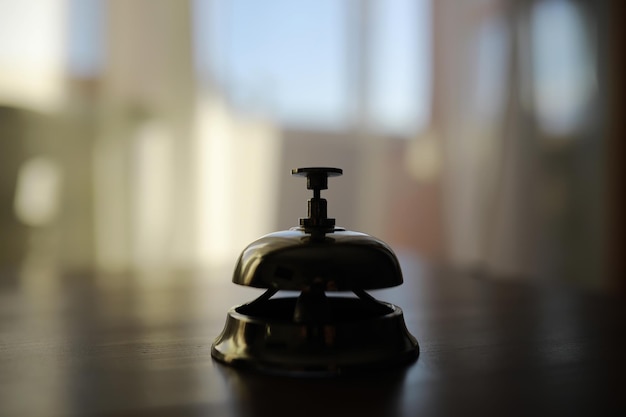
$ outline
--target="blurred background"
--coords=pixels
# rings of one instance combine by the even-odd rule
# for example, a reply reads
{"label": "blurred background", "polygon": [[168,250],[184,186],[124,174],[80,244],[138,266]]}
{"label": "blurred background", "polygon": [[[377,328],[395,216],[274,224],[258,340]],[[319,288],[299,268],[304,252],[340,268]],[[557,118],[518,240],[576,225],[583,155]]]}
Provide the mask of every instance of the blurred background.
{"label": "blurred background", "polygon": [[330,180],[329,213],[342,226],[374,235],[388,242],[399,254],[486,273],[499,279],[565,281],[605,292],[620,289],[622,196],[618,192],[623,162],[619,111],[623,109],[623,72],[616,70],[623,56],[614,31],[619,17],[617,1],[421,0],[268,0],[0,0],[0,278],[33,267],[59,271],[191,269],[218,266],[232,267],[242,248],[260,235],[294,226],[306,213],[307,192],[304,180],[290,177],[290,168],[305,166],[336,166],[344,169],[344,176]]}

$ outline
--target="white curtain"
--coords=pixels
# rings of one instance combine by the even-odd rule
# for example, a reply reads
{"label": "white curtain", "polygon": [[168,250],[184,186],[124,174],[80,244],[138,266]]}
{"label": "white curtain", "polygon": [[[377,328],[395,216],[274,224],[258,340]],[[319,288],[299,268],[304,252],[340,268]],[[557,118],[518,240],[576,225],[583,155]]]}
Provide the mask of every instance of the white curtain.
{"label": "white curtain", "polygon": [[599,151],[602,147],[601,129],[598,120],[598,86],[583,68],[593,72],[594,52],[590,48],[594,27],[594,8],[584,8],[575,1],[530,2],[485,0],[478,2],[434,1],[434,82],[435,88],[433,125],[443,152],[443,198],[446,253],[453,266],[483,268],[500,277],[535,277],[584,281],[595,285],[602,284],[602,200],[601,159]]}

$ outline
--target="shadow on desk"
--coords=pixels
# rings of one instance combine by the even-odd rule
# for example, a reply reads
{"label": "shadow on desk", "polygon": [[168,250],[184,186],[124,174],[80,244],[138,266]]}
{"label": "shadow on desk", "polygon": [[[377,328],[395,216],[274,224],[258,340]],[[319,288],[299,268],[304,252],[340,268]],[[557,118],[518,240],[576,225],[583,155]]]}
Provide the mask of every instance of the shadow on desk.
{"label": "shadow on desk", "polygon": [[295,378],[257,374],[249,371],[240,371],[214,362],[216,368],[233,395],[232,407],[236,415],[277,416],[357,416],[368,415],[391,416],[399,414],[402,407],[403,385],[406,375],[406,369],[395,369],[388,371],[380,371],[373,374],[356,376],[347,376],[332,378]]}

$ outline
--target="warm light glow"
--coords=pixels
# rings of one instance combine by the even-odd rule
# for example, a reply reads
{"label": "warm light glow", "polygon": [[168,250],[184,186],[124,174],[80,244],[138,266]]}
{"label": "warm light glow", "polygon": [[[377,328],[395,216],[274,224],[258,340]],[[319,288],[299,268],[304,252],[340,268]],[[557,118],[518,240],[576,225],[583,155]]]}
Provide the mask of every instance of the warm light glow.
{"label": "warm light glow", "polygon": [[133,264],[141,266],[154,266],[169,262],[170,246],[172,242],[172,229],[175,224],[172,220],[173,206],[172,200],[174,175],[172,158],[174,147],[172,136],[165,125],[156,121],[147,121],[140,126],[136,133],[135,142],[133,172],[135,181],[134,188],[137,192],[133,196],[133,215],[132,224],[136,231],[136,235],[133,241]]}
{"label": "warm light glow", "polygon": [[30,226],[43,226],[49,224],[56,218],[59,208],[62,183],[62,173],[58,164],[50,158],[41,156],[26,161],[19,170],[18,177],[16,195],[14,203],[15,212],[19,220]]}
{"label": "warm light glow", "polygon": [[405,157],[406,168],[410,175],[416,180],[420,182],[430,182],[436,180],[439,176],[442,168],[441,151],[435,133],[431,131],[412,140],[408,145]]}
{"label": "warm light glow", "polygon": [[275,221],[277,187],[281,154],[280,149],[280,136],[274,126],[267,121],[236,118],[223,103],[205,98],[198,106],[198,146],[197,161],[199,181],[197,194],[199,202],[198,258],[202,264],[212,265],[234,261],[243,248],[253,240],[273,230]]}

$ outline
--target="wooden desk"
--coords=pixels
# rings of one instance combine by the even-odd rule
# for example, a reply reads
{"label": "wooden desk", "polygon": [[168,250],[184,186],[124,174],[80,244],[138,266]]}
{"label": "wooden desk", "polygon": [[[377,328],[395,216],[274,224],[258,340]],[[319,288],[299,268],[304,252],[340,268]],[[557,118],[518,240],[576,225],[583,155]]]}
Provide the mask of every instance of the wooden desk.
{"label": "wooden desk", "polygon": [[373,293],[377,298],[395,303],[404,309],[407,326],[420,342],[422,352],[417,362],[405,369],[356,378],[328,379],[293,379],[238,372],[215,363],[210,356],[210,344],[223,327],[227,307],[255,298],[261,292],[229,284],[230,271],[207,273],[150,274],[119,276],[84,274],[57,276],[46,270],[4,275],[0,280],[0,415],[9,417],[28,416],[186,416],[287,415],[291,416],[374,415],[382,416],[535,415],[589,415],[626,414],[626,309],[621,300],[569,290],[490,281],[462,274],[431,270],[416,263],[405,266],[405,286]]}

